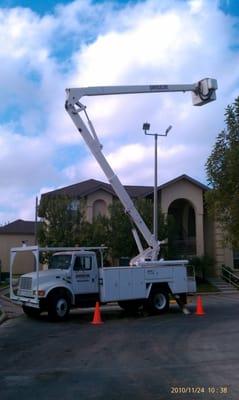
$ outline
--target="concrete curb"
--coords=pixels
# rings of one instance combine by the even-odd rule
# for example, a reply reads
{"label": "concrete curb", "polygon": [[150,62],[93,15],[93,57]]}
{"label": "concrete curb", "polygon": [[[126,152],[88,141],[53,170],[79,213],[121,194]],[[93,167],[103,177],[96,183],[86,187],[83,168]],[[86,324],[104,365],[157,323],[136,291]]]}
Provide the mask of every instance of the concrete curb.
{"label": "concrete curb", "polygon": [[1,309],[0,322],[0,326],[6,319],[7,321],[7,316],[3,309]]}
{"label": "concrete curb", "polygon": [[200,296],[207,295],[225,295],[229,294],[227,295],[233,294],[239,294],[239,290],[238,293],[236,292],[231,293],[227,293],[220,291],[216,292],[198,292],[194,295],[202,295]]}
{"label": "concrete curb", "polygon": [[[11,308],[12,305],[12,307],[16,306],[13,302],[12,302],[10,298],[5,295],[1,289],[0,291],[0,299],[1,299],[5,302],[5,306],[3,302],[3,305],[0,304],[0,309],[2,314],[0,316],[0,325],[5,321],[10,319],[17,318],[18,316],[17,314],[13,316],[10,308],[10,311],[8,311],[8,307],[6,303],[8,303]],[[5,308],[7,307],[7,309],[5,312]],[[20,307],[21,306],[17,306],[18,307]]]}
{"label": "concrete curb", "polygon": [[[3,308],[4,307],[0,307],[1,314],[0,317],[0,326],[5,320],[9,319],[8,318]],[[5,300],[9,300],[7,301],[11,300],[6,297],[6,295],[5,297],[2,293],[5,288],[3,289],[1,289],[0,292],[0,299],[1,297]]]}
{"label": "concrete curb", "polygon": [[12,303],[11,299],[3,294],[2,295],[0,291],[0,298],[3,298],[4,300],[10,302],[8,303]]}
{"label": "concrete curb", "polygon": [[216,292],[197,292],[193,295],[195,296],[199,296],[200,294],[200,296],[207,295],[219,295],[223,293],[219,291],[214,291]]}

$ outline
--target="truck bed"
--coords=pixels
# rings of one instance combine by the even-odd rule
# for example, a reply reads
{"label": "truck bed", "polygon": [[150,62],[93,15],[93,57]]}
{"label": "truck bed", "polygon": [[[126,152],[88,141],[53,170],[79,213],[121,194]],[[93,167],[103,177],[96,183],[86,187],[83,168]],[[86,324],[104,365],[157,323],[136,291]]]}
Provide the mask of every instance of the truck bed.
{"label": "truck bed", "polygon": [[[145,263],[140,266],[124,267],[108,267],[100,268],[99,272],[100,276],[100,296],[102,302],[147,298],[152,284],[155,283],[168,283],[172,293],[185,293],[189,291],[188,285],[190,282],[187,277],[187,261],[179,261],[173,262],[163,261],[160,263]],[[194,291],[192,286],[190,291]]]}

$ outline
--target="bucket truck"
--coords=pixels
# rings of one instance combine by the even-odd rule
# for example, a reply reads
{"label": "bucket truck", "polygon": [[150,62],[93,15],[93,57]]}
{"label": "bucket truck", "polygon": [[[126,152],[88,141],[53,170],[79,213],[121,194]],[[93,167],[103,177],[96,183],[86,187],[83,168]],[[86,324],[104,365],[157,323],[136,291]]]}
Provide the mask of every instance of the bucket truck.
{"label": "bucket truck", "polygon": [[[92,123],[86,111],[86,106],[80,101],[83,96],[97,96],[148,93],[183,92],[192,91],[193,104],[199,106],[207,103],[216,99],[217,80],[206,78],[194,84],[168,85],[112,86],[77,88],[66,89],[67,96],[65,108],[85,142],[105,174],[115,192],[135,226],[133,233],[139,252],[137,256],[132,259],[129,267],[104,267],[102,263],[98,264],[96,255],[96,251],[102,252],[102,248],[83,248],[63,249],[40,248],[36,246],[15,248],[11,250],[10,277],[11,299],[21,305],[25,313],[30,316],[38,314],[42,311],[48,311],[49,316],[54,319],[65,319],[71,308],[79,306],[93,306],[96,300],[105,303],[116,301],[124,310],[136,310],[143,305],[152,313],[163,313],[169,308],[169,295],[173,296],[186,314],[187,312],[185,307],[187,294],[196,291],[195,276],[189,273],[187,260],[170,261],[158,260],[160,245],[148,228],[125,189],[109,164],[102,151],[102,147]],[[12,275],[14,260],[17,254],[28,251],[34,255],[36,268],[35,272],[23,275],[20,279],[17,295],[12,288]],[[55,252],[46,271],[39,271],[39,253],[51,251]],[[138,230],[142,235],[148,246],[144,250],[139,238]],[[84,113],[85,119],[80,116]]]}

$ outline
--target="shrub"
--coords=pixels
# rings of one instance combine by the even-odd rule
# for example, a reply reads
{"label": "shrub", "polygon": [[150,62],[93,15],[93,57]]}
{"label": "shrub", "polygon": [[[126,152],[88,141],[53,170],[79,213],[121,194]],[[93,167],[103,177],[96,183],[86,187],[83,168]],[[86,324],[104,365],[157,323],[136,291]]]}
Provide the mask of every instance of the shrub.
{"label": "shrub", "polygon": [[206,255],[200,257],[196,256],[191,258],[190,261],[190,265],[194,266],[197,280],[200,281],[204,282],[208,279],[205,278],[207,278],[214,275],[214,264],[215,264],[214,260],[210,256]]}

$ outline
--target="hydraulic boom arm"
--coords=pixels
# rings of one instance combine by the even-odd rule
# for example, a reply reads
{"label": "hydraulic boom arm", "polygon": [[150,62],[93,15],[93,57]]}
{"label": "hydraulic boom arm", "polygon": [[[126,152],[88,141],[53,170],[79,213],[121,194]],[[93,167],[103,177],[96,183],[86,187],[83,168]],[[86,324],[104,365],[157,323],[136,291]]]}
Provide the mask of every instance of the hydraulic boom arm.
{"label": "hydraulic boom arm", "polygon": [[[67,111],[87,145],[102,169],[124,207],[126,212],[128,213],[148,244],[149,248],[144,251],[141,245],[136,231],[133,232],[137,244],[139,249],[139,255],[132,260],[135,265],[140,260],[156,260],[160,249],[160,244],[154,237],[146,225],[128,194],[118,178],[115,174],[102,152],[102,148],[92,123],[89,118],[84,105],[79,100],[84,96],[92,96],[124,94],[150,93],[163,92],[182,92],[191,91],[193,96],[193,105],[201,105],[216,99],[215,92],[217,88],[217,80],[206,78],[194,84],[178,85],[150,85],[128,86],[109,86],[97,87],[75,88],[66,89],[67,97],[65,107]],[[81,111],[85,114],[89,129],[86,125],[80,115]]]}

